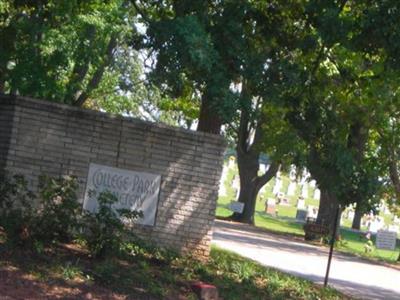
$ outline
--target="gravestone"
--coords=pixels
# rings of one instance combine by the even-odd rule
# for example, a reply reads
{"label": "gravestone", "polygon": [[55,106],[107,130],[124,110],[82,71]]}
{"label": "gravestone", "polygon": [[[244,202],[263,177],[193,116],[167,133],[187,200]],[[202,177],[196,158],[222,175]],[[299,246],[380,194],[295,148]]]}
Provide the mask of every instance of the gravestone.
{"label": "gravestone", "polygon": [[320,188],[319,190],[318,188],[314,190],[314,194],[313,197],[315,200],[320,200],[321,193]]}
{"label": "gravestone", "polygon": [[297,183],[296,185],[296,182],[290,182],[288,186],[287,194],[288,196],[292,196],[295,195],[296,187]]}
{"label": "gravestone", "polygon": [[314,179],[310,181],[310,186],[311,188],[315,188],[316,186],[316,179],[315,181]]}
{"label": "gravestone", "polygon": [[272,198],[268,198],[266,203],[266,207],[265,212],[269,214],[274,215],[276,214],[276,200]]}
{"label": "gravestone", "polygon": [[298,209],[302,209],[305,208],[305,200],[301,198],[299,198],[297,202],[297,207]]}
{"label": "gravestone", "polygon": [[274,187],[273,188],[273,194],[276,195],[280,192],[282,186],[282,182],[280,178],[277,177],[275,183]]}
{"label": "gravestone", "polygon": [[262,163],[259,165],[259,169],[262,173],[263,175],[265,173],[267,169],[266,170],[266,165]]}
{"label": "gravestone", "polygon": [[228,168],[227,165],[224,165],[223,168],[222,173],[219,184],[219,195],[221,196],[225,196],[227,195],[226,186],[225,188],[225,183],[227,176],[228,172]]}
{"label": "gravestone", "polygon": [[309,205],[307,208],[307,218],[309,218],[316,219],[318,215],[318,208],[317,208],[313,206]]}
{"label": "gravestone", "polygon": [[353,221],[355,213],[353,210],[349,210],[348,213],[348,219],[351,221]]}
{"label": "gravestone", "polygon": [[296,169],[295,165],[292,164],[291,167],[289,175],[289,179],[293,182],[296,181],[297,177],[296,179]]}
{"label": "gravestone", "polygon": [[244,208],[244,203],[236,201],[231,201],[231,202],[229,206],[230,210],[237,213],[242,213]]}
{"label": "gravestone", "polygon": [[229,169],[233,169],[235,166],[235,158],[234,156],[230,156],[229,159],[228,163],[228,167]]}
{"label": "gravestone", "polygon": [[308,198],[308,184],[306,183],[305,182],[302,186],[302,190],[301,194],[303,198]]}
{"label": "gravestone", "polygon": [[379,249],[383,249],[394,250],[396,246],[397,233],[392,231],[380,230],[377,232],[376,241],[376,247]]}
{"label": "gravestone", "polygon": [[389,225],[388,230],[393,232],[400,233],[400,227],[397,225]]}
{"label": "gravestone", "polygon": [[380,230],[385,226],[383,219],[380,218],[380,217],[376,217],[378,218],[375,218],[370,222],[369,231],[376,233]]}
{"label": "gravestone", "polygon": [[297,209],[296,215],[296,219],[300,221],[305,221],[307,217],[307,210],[305,209]]}

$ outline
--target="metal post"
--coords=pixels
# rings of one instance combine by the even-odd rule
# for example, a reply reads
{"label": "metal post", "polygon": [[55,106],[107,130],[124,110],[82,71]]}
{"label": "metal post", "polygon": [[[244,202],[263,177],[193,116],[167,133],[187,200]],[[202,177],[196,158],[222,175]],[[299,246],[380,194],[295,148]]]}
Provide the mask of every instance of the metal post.
{"label": "metal post", "polygon": [[340,206],[341,205],[339,205],[336,212],[334,223],[334,227],[330,245],[330,248],[328,261],[325,278],[324,285],[326,287],[328,282],[330,267],[333,253],[333,249],[335,241],[337,230],[337,225],[339,216]]}

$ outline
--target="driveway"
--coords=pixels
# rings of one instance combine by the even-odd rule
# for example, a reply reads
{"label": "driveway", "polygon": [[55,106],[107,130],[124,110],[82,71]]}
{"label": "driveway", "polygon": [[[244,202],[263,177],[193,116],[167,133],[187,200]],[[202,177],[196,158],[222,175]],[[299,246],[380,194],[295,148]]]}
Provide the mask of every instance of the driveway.
{"label": "driveway", "polygon": [[[267,233],[251,226],[224,221],[216,220],[214,227],[213,244],[259,262],[266,266],[270,266],[291,274],[311,280],[323,285],[325,275],[329,249],[307,244],[298,239]],[[330,271],[329,284],[344,293],[360,299],[400,299],[400,270],[385,266],[354,257],[350,255],[334,253]]]}

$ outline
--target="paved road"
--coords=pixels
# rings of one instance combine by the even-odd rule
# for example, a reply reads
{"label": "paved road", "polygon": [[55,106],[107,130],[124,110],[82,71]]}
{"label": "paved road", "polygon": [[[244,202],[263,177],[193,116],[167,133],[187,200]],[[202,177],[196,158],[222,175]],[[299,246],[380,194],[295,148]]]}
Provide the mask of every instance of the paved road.
{"label": "paved road", "polygon": [[[217,246],[230,250],[259,262],[264,265],[274,267],[288,273],[303,277],[318,283],[322,284],[324,280],[328,253],[327,249],[307,244],[295,239],[266,233],[246,225],[226,222],[217,220],[214,227],[213,242]],[[393,268],[387,267],[350,256],[334,253],[330,274],[329,284],[342,292],[360,299],[400,299],[400,271]]]}

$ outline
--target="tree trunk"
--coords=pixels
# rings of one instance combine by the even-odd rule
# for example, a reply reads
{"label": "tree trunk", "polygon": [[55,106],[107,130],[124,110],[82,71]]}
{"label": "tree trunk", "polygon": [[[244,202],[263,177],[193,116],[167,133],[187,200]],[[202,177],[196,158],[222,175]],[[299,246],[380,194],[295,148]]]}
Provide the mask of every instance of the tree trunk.
{"label": "tree trunk", "polygon": [[[331,235],[334,230],[334,221],[339,204],[335,196],[327,191],[328,190],[321,188],[321,195],[318,214],[316,222],[318,224],[327,226]],[[337,235],[339,235],[340,222],[337,222]],[[341,210],[338,217],[340,221]]]}
{"label": "tree trunk", "polygon": [[220,134],[220,132],[222,125],[222,121],[216,110],[212,105],[212,101],[211,100],[208,96],[206,92],[205,92],[202,97],[198,126],[197,131],[205,132],[209,133]]}
{"label": "tree trunk", "polygon": [[361,203],[357,203],[357,205],[355,211],[354,218],[352,224],[352,229],[360,230],[361,226],[361,219],[364,213],[360,204]]}
{"label": "tree trunk", "polygon": [[243,213],[233,213],[232,219],[239,222],[251,224],[254,224],[254,217],[256,201],[257,196],[260,188],[257,180],[258,176],[259,164],[259,153],[242,153],[238,150],[237,159],[239,172],[240,182],[240,190],[238,202],[244,203],[244,208]]}

